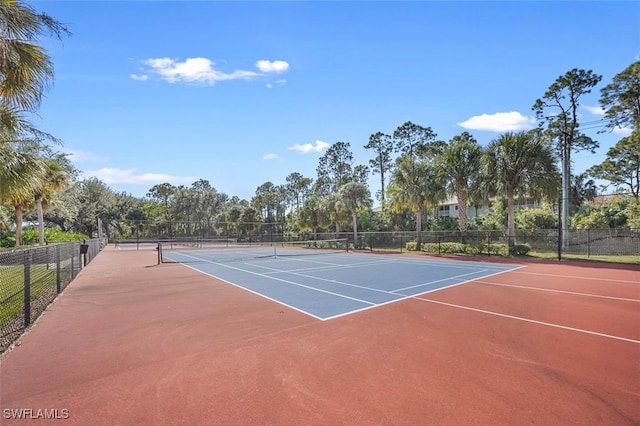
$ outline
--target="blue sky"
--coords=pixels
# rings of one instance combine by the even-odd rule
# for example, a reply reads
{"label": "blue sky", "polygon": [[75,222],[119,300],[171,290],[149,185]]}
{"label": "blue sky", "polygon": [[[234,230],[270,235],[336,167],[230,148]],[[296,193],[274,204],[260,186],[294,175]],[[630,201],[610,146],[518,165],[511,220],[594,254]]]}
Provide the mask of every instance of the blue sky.
{"label": "blue sky", "polygon": [[[61,41],[42,39],[55,64],[56,77],[33,123],[59,138],[84,177],[96,176],[114,190],[144,196],[154,184],[166,182],[187,186],[199,179],[206,179],[219,191],[249,200],[262,183],[284,184],[287,176],[294,171],[315,179],[318,159],[335,141],[349,142],[357,164],[367,164],[373,154],[363,148],[370,135],[379,131],[390,134],[407,120],[433,129],[442,141],[468,130],[483,146],[507,130],[523,130],[536,126],[531,106],[559,76],[576,67],[603,75],[602,83],[582,101],[581,116],[587,133],[601,143],[597,154],[574,153],[575,173],[604,160],[607,149],[628,133],[624,130],[599,135],[602,116],[598,101],[600,88],[609,83],[615,75],[640,58],[640,3],[607,1],[501,2],[272,1],[249,2],[193,1],[31,1],[32,6],[66,24],[74,35]],[[370,179],[372,194],[379,190],[379,174]]]}

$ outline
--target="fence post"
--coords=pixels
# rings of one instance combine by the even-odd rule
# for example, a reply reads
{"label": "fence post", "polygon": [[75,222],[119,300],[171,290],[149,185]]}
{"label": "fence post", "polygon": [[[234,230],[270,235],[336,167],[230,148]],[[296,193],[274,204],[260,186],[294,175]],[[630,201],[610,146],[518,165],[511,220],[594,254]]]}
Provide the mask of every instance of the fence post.
{"label": "fence post", "polygon": [[558,200],[558,233],[557,256],[557,260],[560,261],[562,260],[563,232],[562,225],[562,202],[563,200],[561,196],[560,196]]}
{"label": "fence post", "polygon": [[[73,252],[73,247],[71,250],[70,262],[71,270],[71,279],[74,279],[75,277],[75,268],[74,264],[75,256]],[[70,244],[73,246],[76,244],[72,243]]]}
{"label": "fence post", "polygon": [[32,259],[32,251],[28,249],[24,253],[24,260],[23,258],[24,266],[24,324],[26,328],[30,323],[30,300],[31,272],[30,274]]}
{"label": "fence post", "polygon": [[56,286],[58,295],[61,291],[61,265],[60,250],[60,246],[58,243],[55,248],[56,274]]}
{"label": "fence post", "polygon": [[591,241],[590,234],[590,229],[587,229],[587,254],[589,258],[590,256],[590,239]]}

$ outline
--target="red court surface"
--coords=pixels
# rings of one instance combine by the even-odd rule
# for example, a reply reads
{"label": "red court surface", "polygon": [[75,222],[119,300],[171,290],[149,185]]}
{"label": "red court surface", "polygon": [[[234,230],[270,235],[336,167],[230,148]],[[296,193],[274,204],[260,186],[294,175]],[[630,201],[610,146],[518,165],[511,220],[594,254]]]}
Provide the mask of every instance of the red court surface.
{"label": "red court surface", "polygon": [[0,359],[0,424],[129,425],[147,424],[188,425],[296,425],[443,424],[640,425],[640,269],[636,267],[609,268],[585,263],[521,262],[527,267],[324,322],[178,264],[157,265],[154,251],[118,251],[111,246],[101,253],[49,308],[15,348]]}

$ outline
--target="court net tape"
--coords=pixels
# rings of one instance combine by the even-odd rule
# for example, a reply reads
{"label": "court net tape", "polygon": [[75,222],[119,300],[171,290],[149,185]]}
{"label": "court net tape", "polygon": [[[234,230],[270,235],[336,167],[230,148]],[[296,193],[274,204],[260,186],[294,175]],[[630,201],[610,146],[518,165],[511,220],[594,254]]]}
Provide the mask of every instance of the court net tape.
{"label": "court net tape", "polygon": [[335,253],[344,253],[348,251],[348,239],[329,239],[327,240],[318,240],[283,242],[258,242],[236,243],[225,241],[218,241],[202,242],[196,245],[187,243],[183,244],[176,242],[158,242],[158,263],[185,263],[206,262],[221,263],[266,258],[273,258],[295,256],[321,255]]}

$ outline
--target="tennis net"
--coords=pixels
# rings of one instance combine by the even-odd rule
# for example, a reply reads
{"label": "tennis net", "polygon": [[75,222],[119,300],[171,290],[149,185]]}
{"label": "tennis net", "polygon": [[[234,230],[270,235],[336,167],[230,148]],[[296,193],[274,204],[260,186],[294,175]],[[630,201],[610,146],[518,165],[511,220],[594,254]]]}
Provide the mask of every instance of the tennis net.
{"label": "tennis net", "polygon": [[175,242],[158,242],[158,263],[184,263],[207,262],[218,263],[239,261],[255,259],[332,254],[333,253],[344,253],[348,251],[348,239],[337,239],[276,242],[212,242],[195,245],[186,244],[182,245]]}

